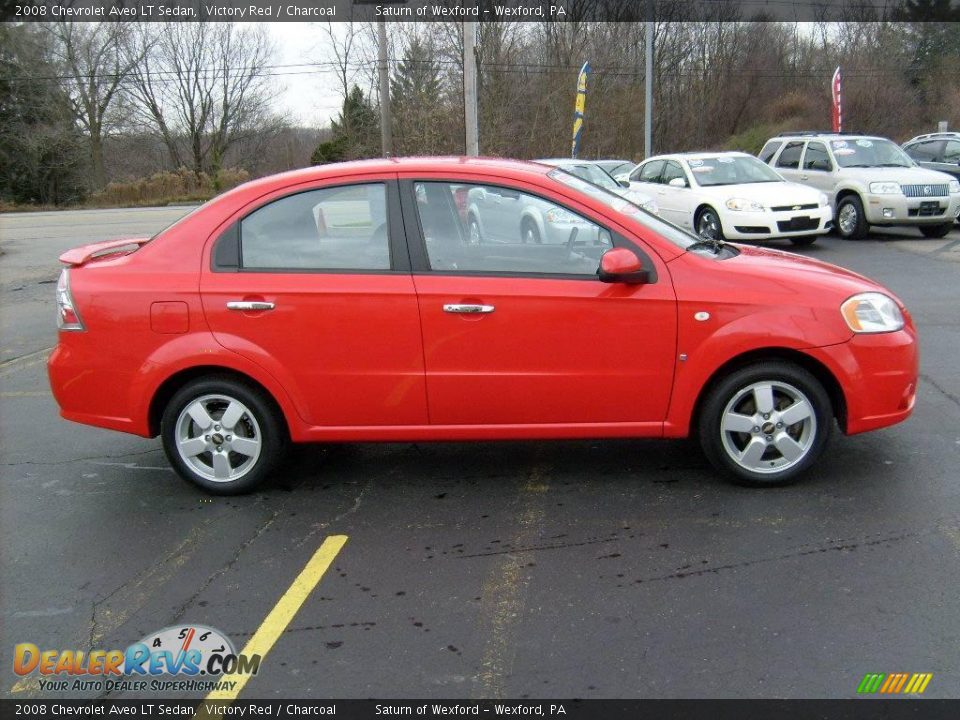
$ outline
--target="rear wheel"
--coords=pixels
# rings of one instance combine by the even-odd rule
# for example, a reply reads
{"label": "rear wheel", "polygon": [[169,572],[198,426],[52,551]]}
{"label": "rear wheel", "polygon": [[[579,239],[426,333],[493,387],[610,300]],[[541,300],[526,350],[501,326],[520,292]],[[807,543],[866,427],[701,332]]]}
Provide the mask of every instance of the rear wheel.
{"label": "rear wheel", "polygon": [[919,229],[926,238],[943,238],[952,230],[953,224],[948,224],[929,226],[919,226]]}
{"label": "rear wheel", "polygon": [[535,244],[542,244],[542,239],[539,230],[537,227],[536,223],[529,219],[525,219],[521,224],[522,243]]}
{"label": "rear wheel", "polygon": [[785,362],[767,362],[742,368],[722,379],[709,393],[703,405],[699,421],[700,442],[706,455],[713,465],[739,484],[751,486],[778,486],[793,482],[814,463],[824,449],[832,428],[833,418],[829,397],[820,382],[806,370]]}
{"label": "rear wheel", "polygon": [[256,387],[227,376],[211,376],[190,382],[176,393],[165,408],[161,422],[161,436],[166,455],[178,474],[212,494],[231,495],[248,492],[264,481],[277,466],[285,453],[288,441],[286,428],[280,414],[269,397]]}
{"label": "rear wheel", "polygon": [[838,233],[845,239],[862,239],[867,236],[869,229],[860,197],[854,195],[847,195],[838,202],[837,209],[836,225]]}

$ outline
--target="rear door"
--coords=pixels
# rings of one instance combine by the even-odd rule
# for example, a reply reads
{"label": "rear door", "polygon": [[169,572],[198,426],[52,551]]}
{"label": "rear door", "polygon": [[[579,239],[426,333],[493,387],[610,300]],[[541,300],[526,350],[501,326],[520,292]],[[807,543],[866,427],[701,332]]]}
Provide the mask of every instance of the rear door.
{"label": "rear door", "polygon": [[793,182],[803,182],[801,178],[802,173],[800,166],[801,158],[805,142],[801,141],[793,141],[787,143],[781,151],[774,165],[775,169],[786,179]]}
{"label": "rear door", "polygon": [[397,184],[392,176],[369,176],[361,182],[333,182],[279,192],[240,211],[215,242],[211,265],[201,272],[201,293],[206,319],[219,343],[254,362],[278,379],[290,394],[302,417],[310,424],[328,426],[387,426],[427,424],[425,385],[418,309],[403,233]]}
{"label": "rear door", "polygon": [[[600,219],[587,216],[582,207],[570,206],[515,187],[522,203],[542,205],[554,237],[564,237],[564,242],[527,243],[517,226],[510,241],[472,243],[453,200],[464,187],[470,192],[491,187],[482,181],[400,175],[422,325],[430,418],[432,424],[454,426],[514,425],[521,436],[522,426],[639,423],[654,432],[664,420],[672,384],[676,338],[675,297],[666,267],[659,258],[606,228]],[[601,283],[597,276],[600,255],[615,243],[634,248],[655,275],[654,283],[639,285]]]}

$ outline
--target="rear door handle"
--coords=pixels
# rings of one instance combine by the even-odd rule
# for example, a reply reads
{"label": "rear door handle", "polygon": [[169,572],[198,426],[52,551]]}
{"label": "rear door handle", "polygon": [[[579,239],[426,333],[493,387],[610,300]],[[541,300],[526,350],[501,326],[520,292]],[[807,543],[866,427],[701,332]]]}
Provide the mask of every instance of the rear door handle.
{"label": "rear door handle", "polygon": [[443,304],[443,311],[448,313],[467,314],[482,314],[491,313],[495,310],[495,306],[490,305],[472,304]]}
{"label": "rear door handle", "polygon": [[271,302],[261,301],[229,301],[226,305],[227,309],[239,311],[265,311],[275,309],[275,304]]}

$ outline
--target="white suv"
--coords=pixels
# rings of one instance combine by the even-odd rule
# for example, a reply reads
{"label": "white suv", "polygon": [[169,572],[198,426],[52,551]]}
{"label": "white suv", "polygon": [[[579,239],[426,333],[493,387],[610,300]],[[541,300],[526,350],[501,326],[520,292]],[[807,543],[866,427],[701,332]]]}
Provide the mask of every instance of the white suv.
{"label": "white suv", "polygon": [[927,237],[939,239],[949,232],[960,209],[960,182],[947,174],[921,168],[894,142],[880,137],[843,133],[796,132],[780,135],[768,141],[758,156],[789,180],[811,186],[827,194],[835,213],[835,226],[842,237],[857,240],[866,236],[870,226],[915,226]]}

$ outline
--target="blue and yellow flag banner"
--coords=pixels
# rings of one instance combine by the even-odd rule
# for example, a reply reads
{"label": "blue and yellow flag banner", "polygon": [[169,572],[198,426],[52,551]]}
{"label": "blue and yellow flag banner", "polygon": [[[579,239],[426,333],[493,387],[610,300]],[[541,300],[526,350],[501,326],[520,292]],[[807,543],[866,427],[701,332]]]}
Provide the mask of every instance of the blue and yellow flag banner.
{"label": "blue and yellow flag banner", "polygon": [[589,62],[585,62],[582,67],[578,75],[574,114],[573,131],[571,155],[572,158],[577,158],[583,129],[585,106],[585,102],[587,90],[588,76],[591,70]]}

